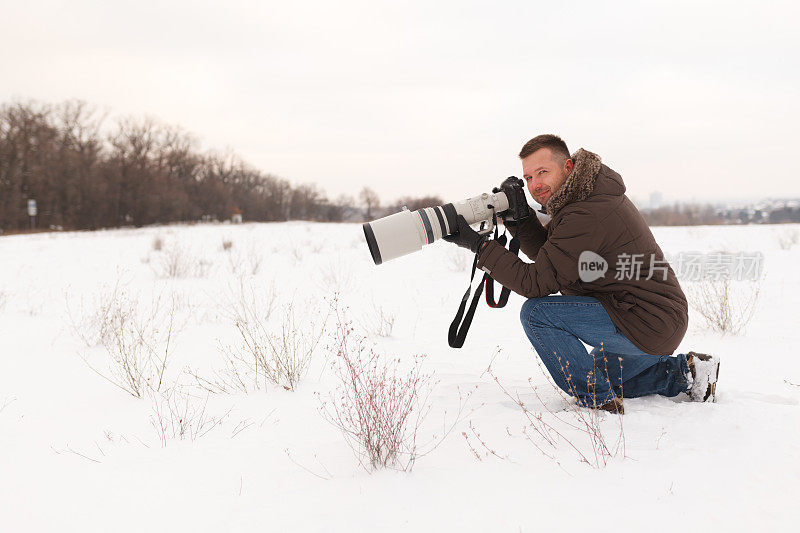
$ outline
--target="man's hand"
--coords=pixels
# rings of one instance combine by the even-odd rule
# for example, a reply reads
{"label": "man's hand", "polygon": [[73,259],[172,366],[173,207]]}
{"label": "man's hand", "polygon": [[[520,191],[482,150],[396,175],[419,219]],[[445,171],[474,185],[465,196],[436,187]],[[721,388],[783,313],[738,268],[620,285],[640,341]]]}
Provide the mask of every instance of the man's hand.
{"label": "man's hand", "polygon": [[473,253],[477,253],[488,236],[481,235],[469,226],[462,214],[457,216],[458,224],[457,231],[450,235],[442,237],[448,242],[454,243],[461,247],[471,250]]}
{"label": "man's hand", "polygon": [[498,218],[504,226],[509,227],[516,227],[519,223],[513,219],[510,210],[506,210],[498,214]]}

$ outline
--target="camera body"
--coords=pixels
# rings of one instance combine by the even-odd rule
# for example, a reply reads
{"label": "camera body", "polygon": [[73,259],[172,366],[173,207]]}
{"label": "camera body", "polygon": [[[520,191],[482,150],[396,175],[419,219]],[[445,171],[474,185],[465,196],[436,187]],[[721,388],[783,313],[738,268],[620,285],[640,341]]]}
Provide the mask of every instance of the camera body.
{"label": "camera body", "polygon": [[525,185],[523,180],[514,176],[505,179],[500,186],[493,189],[493,193],[504,192],[508,201],[508,208],[505,212],[496,213],[506,221],[512,221],[517,222],[527,218],[530,214],[530,209],[525,194]]}

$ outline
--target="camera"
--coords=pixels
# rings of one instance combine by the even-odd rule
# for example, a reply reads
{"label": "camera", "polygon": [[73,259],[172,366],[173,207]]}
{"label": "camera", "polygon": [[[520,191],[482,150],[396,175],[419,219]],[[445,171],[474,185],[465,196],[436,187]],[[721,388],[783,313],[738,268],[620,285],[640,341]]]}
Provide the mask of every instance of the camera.
{"label": "camera", "polygon": [[531,214],[525,195],[523,180],[513,176],[504,180],[500,186],[493,189],[491,194],[486,193],[457,202],[410,211],[405,207],[400,212],[363,224],[363,230],[372,258],[376,265],[421,250],[424,245],[432,243],[439,239],[456,231],[458,215],[462,215],[470,225],[486,220],[489,226],[482,231],[491,233],[497,216],[506,221],[521,221]]}

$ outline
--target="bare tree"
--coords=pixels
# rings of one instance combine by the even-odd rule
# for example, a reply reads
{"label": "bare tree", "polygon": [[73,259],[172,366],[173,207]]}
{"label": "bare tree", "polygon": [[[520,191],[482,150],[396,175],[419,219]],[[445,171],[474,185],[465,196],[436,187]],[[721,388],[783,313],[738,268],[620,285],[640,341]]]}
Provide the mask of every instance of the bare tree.
{"label": "bare tree", "polygon": [[381,216],[380,202],[376,193],[365,186],[357,201],[344,195],[332,201],[314,184],[295,184],[250,166],[232,152],[201,152],[199,140],[178,126],[166,125],[151,117],[126,117],[117,121],[108,134],[103,133],[106,114],[86,102],[72,100],[52,105],[33,101],[0,104],[0,231],[25,231],[31,224],[26,208],[28,200],[36,200],[38,208],[36,223],[39,228],[82,229],[188,221],[202,219],[225,220],[238,208],[246,221],[276,221],[292,219],[357,222],[365,213],[368,218]]}
{"label": "bare tree", "polygon": [[416,197],[406,196],[398,199],[390,208],[392,212],[400,211],[402,207],[406,207],[412,211],[423,208],[441,205],[445,202],[440,197],[436,196],[430,196]]}
{"label": "bare tree", "polygon": [[368,187],[364,187],[359,194],[359,198],[366,209],[365,215],[366,219],[371,220],[374,216],[376,211],[380,206],[380,201],[376,192]]}

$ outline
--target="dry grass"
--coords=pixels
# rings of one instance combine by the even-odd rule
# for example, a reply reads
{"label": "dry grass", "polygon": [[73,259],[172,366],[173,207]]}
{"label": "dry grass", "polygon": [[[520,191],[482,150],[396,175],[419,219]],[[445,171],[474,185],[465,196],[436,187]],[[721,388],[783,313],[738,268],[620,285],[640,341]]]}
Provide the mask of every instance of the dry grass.
{"label": "dry grass", "polygon": [[253,276],[257,275],[261,268],[263,263],[263,257],[255,243],[251,242],[248,246],[244,247],[239,246],[228,249],[228,262],[230,270],[234,275],[239,277],[246,276]]}
{"label": "dry grass", "polygon": [[320,289],[326,294],[334,293],[339,294],[346,294],[352,291],[355,285],[355,278],[352,265],[349,265],[343,257],[339,256],[321,265],[317,282]]}
{"label": "dry grass", "polygon": [[797,229],[791,228],[792,229],[787,229],[778,233],[777,238],[778,244],[781,250],[789,250],[799,242],[800,242],[800,233]]}
{"label": "dry grass", "polygon": [[166,447],[169,441],[176,440],[193,442],[202,437],[221,424],[223,420],[229,416],[230,410],[221,416],[214,417],[207,413],[207,407],[208,397],[201,401],[186,394],[179,393],[175,387],[163,394],[152,390],[148,391],[148,396],[151,402],[151,411],[150,422],[155,430],[161,446]]}
{"label": "dry grass", "polygon": [[119,278],[112,287],[104,286],[94,295],[91,302],[85,302],[82,298],[78,309],[73,310],[70,304],[69,296],[65,293],[67,319],[75,336],[79,338],[87,348],[96,346],[108,340],[111,328],[111,316],[115,307],[119,305],[118,301],[123,291],[122,285],[123,281]]}
{"label": "dry grass", "polygon": [[299,243],[295,242],[292,247],[290,251],[290,256],[294,265],[298,265],[298,264],[302,263],[304,255],[303,250],[304,250],[303,246]]}
{"label": "dry grass", "polygon": [[367,310],[362,316],[360,324],[365,330],[372,334],[382,337],[387,337],[391,336],[396,319],[394,314],[386,310],[381,306],[373,302],[370,310]]}
{"label": "dry grass", "polygon": [[206,258],[192,252],[192,250],[176,241],[171,241],[155,256],[155,260],[149,261],[151,267],[159,278],[176,279],[191,277],[207,277],[211,271],[212,263]]}
{"label": "dry grass", "polygon": [[738,334],[743,330],[753,317],[756,309],[760,292],[760,285],[758,281],[750,282],[746,281],[716,280],[705,279],[691,285],[687,293],[690,305],[696,310],[705,321],[708,328],[723,334]]}
{"label": "dry grass", "polygon": [[[512,400],[520,409],[526,422],[521,431],[523,437],[545,456],[554,461],[563,468],[561,454],[563,448],[568,450],[581,462],[598,469],[603,468],[615,457],[626,457],[626,445],[623,420],[623,415],[601,411],[595,408],[582,407],[576,400],[569,365],[561,365],[561,371],[570,387],[570,393],[565,392],[556,385],[537,356],[540,369],[558,400],[559,408],[550,407],[552,395],[542,393],[534,383],[532,377],[528,379],[528,392],[532,393],[534,400],[531,405],[522,400],[519,392],[509,390],[492,371],[490,366],[487,370],[506,397]],[[591,373],[587,377],[590,392],[593,392],[597,377]],[[609,428],[607,422],[608,418],[616,419],[616,424]],[[608,360],[604,355],[603,362],[607,370]]]}
{"label": "dry grass", "polygon": [[140,398],[150,389],[157,392],[168,389],[165,378],[173,350],[173,340],[180,327],[176,322],[176,303],[174,297],[168,302],[160,295],[147,305],[140,302],[138,297],[129,294],[117,284],[112,291],[100,296],[100,307],[72,325],[73,329],[87,346],[101,345],[106,356],[103,364],[92,360],[85,353],[81,357],[93,371],[111,383],[135,397]]}
{"label": "dry grass", "polygon": [[250,392],[267,389],[270,385],[280,386],[287,390],[295,390],[307,371],[313,355],[322,337],[329,315],[311,321],[307,324],[298,324],[292,304],[283,307],[281,320],[278,327],[270,326],[270,316],[276,300],[274,288],[266,291],[257,289],[241,280],[237,296],[225,312],[234,325],[239,336],[239,343],[221,346],[220,350],[226,359],[224,368],[214,371],[214,376],[209,379],[192,372],[198,386],[212,393]]}
{"label": "dry grass", "polygon": [[12,403],[18,398],[14,397],[6,397],[3,402],[0,406],[0,413],[1,413]]}

